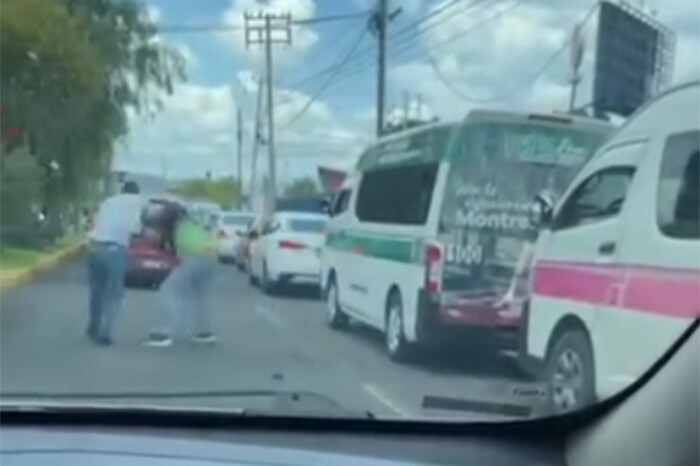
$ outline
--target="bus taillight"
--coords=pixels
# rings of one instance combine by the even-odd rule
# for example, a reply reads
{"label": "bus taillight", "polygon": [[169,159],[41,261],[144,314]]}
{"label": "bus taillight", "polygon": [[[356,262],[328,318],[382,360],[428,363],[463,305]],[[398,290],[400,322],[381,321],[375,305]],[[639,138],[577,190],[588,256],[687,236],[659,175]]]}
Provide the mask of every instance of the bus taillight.
{"label": "bus taillight", "polygon": [[425,246],[426,283],[426,289],[428,293],[439,293],[442,288],[443,260],[443,247],[440,243],[434,242],[428,242]]}

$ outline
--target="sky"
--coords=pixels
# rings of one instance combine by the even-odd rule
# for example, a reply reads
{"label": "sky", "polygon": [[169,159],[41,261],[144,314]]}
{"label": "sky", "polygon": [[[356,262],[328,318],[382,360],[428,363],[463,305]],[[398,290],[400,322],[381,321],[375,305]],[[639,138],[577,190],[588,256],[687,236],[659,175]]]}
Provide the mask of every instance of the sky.
{"label": "sky", "polygon": [[[367,14],[375,6],[376,0],[147,0],[148,17],[162,28],[158,40],[180,51],[186,62],[188,79],[177,86],[173,95],[165,98],[162,112],[149,119],[130,114],[130,135],[118,146],[115,169],[160,175],[171,179],[230,176],[236,173],[236,111],[240,110],[243,123],[243,178],[248,181],[252,168],[252,141],[258,81],[263,71],[263,49],[259,46],[246,47],[243,29],[243,13],[263,11],[291,14],[293,20],[310,20],[337,15],[358,14],[350,19],[292,26],[292,45],[275,44],[273,48],[274,106],[278,180],[283,185],[303,176],[315,176],[318,165],[349,169],[366,143],[373,138],[375,123],[376,81],[376,38],[368,31]],[[569,101],[570,61],[569,51],[549,60],[571,37],[571,31],[593,5],[593,0],[389,0],[389,12],[397,12],[388,29],[387,70],[387,119],[401,119],[407,101],[409,118],[460,119],[475,107],[540,111],[566,110]],[[672,83],[700,79],[700,2],[695,0],[645,0],[643,8],[675,33],[676,45]],[[581,31],[585,46],[577,104],[590,103],[597,21],[595,15]],[[232,26],[203,32],[173,32],[176,26]],[[257,159],[258,171],[267,169],[267,155],[264,147]],[[319,75],[318,71],[330,68],[336,71]]]}

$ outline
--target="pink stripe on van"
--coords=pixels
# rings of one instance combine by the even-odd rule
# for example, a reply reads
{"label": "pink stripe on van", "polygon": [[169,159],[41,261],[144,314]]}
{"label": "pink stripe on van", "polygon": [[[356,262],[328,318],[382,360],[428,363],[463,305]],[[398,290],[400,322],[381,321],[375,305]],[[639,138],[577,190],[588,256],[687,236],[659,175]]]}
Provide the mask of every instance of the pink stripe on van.
{"label": "pink stripe on van", "polygon": [[692,318],[700,316],[700,270],[676,269],[653,266],[628,265],[620,264],[613,265],[592,263],[574,263],[546,261],[536,263],[533,287],[535,294],[551,297],[602,305],[615,306],[629,310],[635,310],[681,318]]}

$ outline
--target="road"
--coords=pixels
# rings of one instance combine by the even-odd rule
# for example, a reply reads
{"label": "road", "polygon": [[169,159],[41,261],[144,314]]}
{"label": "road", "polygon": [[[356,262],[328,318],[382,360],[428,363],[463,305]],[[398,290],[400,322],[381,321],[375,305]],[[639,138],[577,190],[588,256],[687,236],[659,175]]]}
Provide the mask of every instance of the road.
{"label": "road", "polygon": [[[380,335],[358,325],[345,332],[332,331],[325,323],[324,308],[313,289],[288,290],[279,297],[268,297],[248,284],[247,277],[231,266],[218,266],[211,297],[212,316],[220,341],[214,346],[202,347],[183,340],[168,348],[145,348],[140,345],[154,320],[157,293],[152,290],[128,290],[113,347],[103,348],[92,345],[83,334],[87,299],[82,259],[60,268],[20,288],[3,293],[0,297],[0,389],[3,394],[87,393],[94,394],[123,393],[240,391],[261,390],[312,392],[326,396],[305,405],[320,407],[333,402],[352,412],[370,412],[381,418],[504,419],[502,415],[525,416],[537,398],[526,394],[534,385],[519,378],[513,362],[507,358],[471,358],[463,351],[426,356],[411,364],[396,364],[385,356]],[[158,400],[158,403],[213,407],[257,406],[249,399],[201,394],[199,398]],[[137,398],[103,401],[146,403],[154,400]],[[441,405],[426,403],[426,396]]]}

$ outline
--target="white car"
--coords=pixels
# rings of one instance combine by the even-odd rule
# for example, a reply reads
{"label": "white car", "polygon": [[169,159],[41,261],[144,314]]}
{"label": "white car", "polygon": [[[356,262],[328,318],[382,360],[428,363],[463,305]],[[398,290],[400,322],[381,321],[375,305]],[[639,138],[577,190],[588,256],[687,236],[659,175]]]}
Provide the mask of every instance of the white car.
{"label": "white car", "polygon": [[273,293],[280,284],[293,283],[309,283],[318,284],[320,276],[320,259],[321,249],[325,241],[325,230],[327,225],[328,217],[322,214],[287,212],[275,214],[263,224],[260,235],[251,245],[249,270],[251,282],[255,284],[260,284],[265,293]]}
{"label": "white car", "polygon": [[214,226],[217,237],[217,251],[219,259],[222,263],[231,262],[235,263],[237,248],[242,236],[256,218],[255,214],[248,212],[224,211],[217,215]]}

